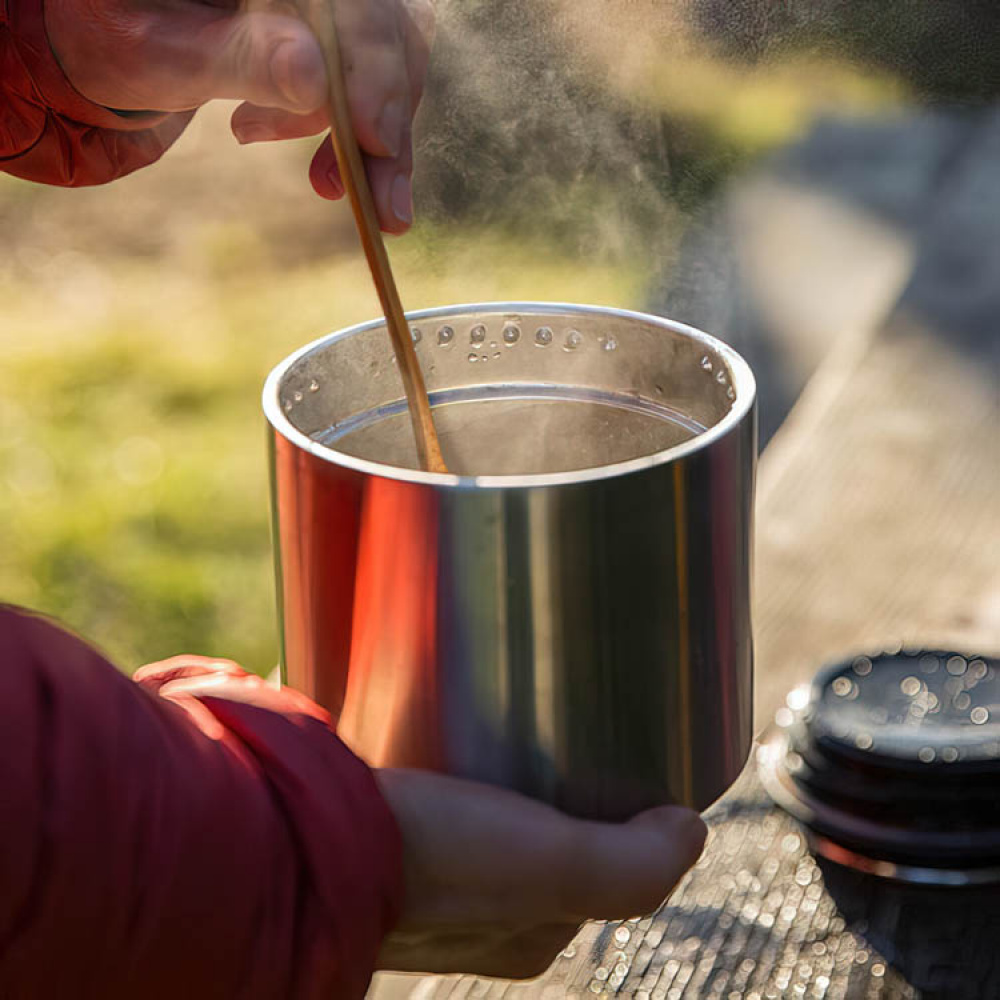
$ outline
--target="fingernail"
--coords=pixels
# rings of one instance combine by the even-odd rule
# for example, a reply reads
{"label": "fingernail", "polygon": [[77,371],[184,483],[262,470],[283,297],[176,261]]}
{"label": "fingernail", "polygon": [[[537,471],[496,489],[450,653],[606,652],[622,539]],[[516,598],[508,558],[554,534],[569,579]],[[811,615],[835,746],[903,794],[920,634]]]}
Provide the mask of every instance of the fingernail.
{"label": "fingernail", "polygon": [[402,98],[394,98],[386,104],[379,119],[378,130],[379,137],[389,156],[393,158],[397,157],[401,151],[403,130],[405,125],[405,105]]}
{"label": "fingernail", "polygon": [[253,122],[242,122],[233,125],[233,131],[236,138],[239,143],[244,144],[265,141],[269,138],[271,134],[268,128],[264,124]]}
{"label": "fingernail", "polygon": [[393,213],[398,220],[407,225],[412,223],[413,215],[412,192],[409,178],[404,174],[399,174],[393,181],[390,200]]}
{"label": "fingernail", "polygon": [[279,44],[272,53],[270,61],[270,70],[274,83],[284,97],[296,110],[309,111],[319,107],[322,102],[325,83],[318,75],[312,61],[294,44],[286,41]]}

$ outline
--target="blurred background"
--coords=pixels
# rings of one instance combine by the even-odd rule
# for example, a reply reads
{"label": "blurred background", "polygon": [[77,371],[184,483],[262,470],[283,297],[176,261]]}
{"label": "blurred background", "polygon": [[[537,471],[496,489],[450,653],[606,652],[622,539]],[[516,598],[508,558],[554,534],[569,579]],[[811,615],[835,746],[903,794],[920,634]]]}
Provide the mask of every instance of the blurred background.
{"label": "blurred background", "polygon": [[[738,346],[759,374],[764,445],[827,350],[884,317],[918,267],[932,272],[922,306],[932,313],[950,296],[977,304],[950,333],[980,361],[995,362],[1000,258],[1000,23],[994,0],[448,0],[439,4],[440,28],[430,84],[418,124],[417,227],[390,246],[406,307],[501,299],[557,299],[657,311],[700,326]],[[228,131],[229,105],[208,106],[160,163],[105,188],[69,191],[35,186],[0,174],[0,598],[55,614],[100,645],[125,668],[184,651],[230,657],[261,673],[277,660],[261,386],[271,366],[308,340],[379,312],[347,207],[317,200],[305,176],[314,141],[240,148]],[[968,212],[970,155],[979,187]]]}

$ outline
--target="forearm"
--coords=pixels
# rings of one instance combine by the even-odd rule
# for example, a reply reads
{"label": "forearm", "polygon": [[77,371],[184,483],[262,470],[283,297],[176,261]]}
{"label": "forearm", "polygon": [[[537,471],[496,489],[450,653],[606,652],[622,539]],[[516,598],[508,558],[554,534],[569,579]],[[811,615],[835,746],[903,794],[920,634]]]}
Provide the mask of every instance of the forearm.
{"label": "forearm", "polygon": [[399,832],[367,768],[337,740],[311,702],[267,691],[258,680],[230,670],[200,669],[200,691],[157,671],[141,687],[127,680],[84,644],[43,621],[6,610],[0,616],[0,997],[69,996],[106,1000],[184,996],[362,998],[383,936],[395,921],[401,893]]}

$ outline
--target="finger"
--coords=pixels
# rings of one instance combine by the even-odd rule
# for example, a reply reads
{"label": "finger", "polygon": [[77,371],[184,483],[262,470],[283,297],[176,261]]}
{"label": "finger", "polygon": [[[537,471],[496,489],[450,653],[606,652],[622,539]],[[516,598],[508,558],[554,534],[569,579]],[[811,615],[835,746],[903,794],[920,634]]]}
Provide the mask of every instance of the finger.
{"label": "finger", "polygon": [[175,111],[196,108],[214,98],[245,100],[298,113],[310,113],[324,105],[327,87],[325,68],[317,41],[298,18],[270,12],[239,13],[208,5],[185,2],[174,6],[162,6],[131,16],[127,31],[109,31],[102,26],[58,32],[53,43],[71,81],[89,100],[122,110],[141,109]]}
{"label": "finger", "polygon": [[399,0],[359,0],[359,2],[336,4],[335,15],[340,53],[351,123],[361,149],[369,154],[394,158],[402,153],[405,131],[410,124],[413,108],[407,64],[406,38]]}
{"label": "finger", "polygon": [[367,158],[366,163],[367,174],[381,227],[387,234],[400,235],[410,229],[413,219],[412,182],[412,168],[413,164],[411,132],[408,127],[404,132],[403,147],[400,156],[394,159],[380,158]]}
{"label": "finger", "polygon": [[579,929],[578,924],[529,924],[523,927],[508,927],[497,925],[459,925],[449,928],[436,927],[416,932],[393,931],[383,941],[377,963],[378,969],[400,972],[447,974],[461,973],[508,979],[530,979],[542,974],[575,937]]}
{"label": "finger", "polygon": [[231,128],[240,144],[302,138],[322,133],[329,125],[325,110],[319,110],[309,114],[299,115],[277,108],[264,107],[246,102],[237,107],[231,118]]}
{"label": "finger", "polygon": [[436,32],[435,12],[431,0],[402,0],[401,20],[404,34],[407,72],[409,78],[411,98],[411,113],[415,114],[422,97],[427,74],[431,50]]}
{"label": "finger", "polygon": [[219,698],[232,702],[240,702],[283,714],[292,714],[311,717],[326,724],[330,721],[327,713],[305,696],[291,688],[275,688],[261,677],[238,670],[234,672],[222,671],[197,674],[179,675],[162,682],[152,688],[160,697],[170,700],[177,700],[197,698]]}
{"label": "finger", "polygon": [[654,911],[664,900],[683,875],[697,860],[702,850],[707,830],[698,813],[678,807],[662,807],[642,814],[626,825],[581,823],[572,836],[571,846],[566,854],[562,874],[562,895],[564,910],[582,919],[592,917],[610,919],[640,916]]}
{"label": "finger", "polygon": [[[402,234],[411,226],[413,216],[412,193],[412,145],[409,131],[406,131],[403,154],[395,159],[365,156],[366,170],[380,226],[384,232],[396,235]],[[323,197],[335,200],[343,196],[344,188],[329,135],[317,150],[310,168],[310,180],[315,190]]]}
{"label": "finger", "polygon": [[187,678],[214,677],[219,675],[237,677],[245,675],[243,670],[235,661],[188,654],[182,654],[144,665],[133,673],[133,680],[143,686],[154,691],[172,681]]}
{"label": "finger", "polygon": [[376,776],[403,832],[411,891],[406,918],[437,923],[491,921],[515,925],[549,923],[578,924],[589,918],[612,919],[649,913],[656,909],[686,870],[698,859],[706,829],[698,814],[675,806],[649,811],[628,824],[609,824],[572,819],[541,803],[506,790],[425,772],[381,770]]}
{"label": "finger", "polygon": [[321,197],[331,200],[337,200],[344,196],[345,190],[329,134],[323,141],[317,150],[310,165],[309,174],[310,181],[314,189]]}

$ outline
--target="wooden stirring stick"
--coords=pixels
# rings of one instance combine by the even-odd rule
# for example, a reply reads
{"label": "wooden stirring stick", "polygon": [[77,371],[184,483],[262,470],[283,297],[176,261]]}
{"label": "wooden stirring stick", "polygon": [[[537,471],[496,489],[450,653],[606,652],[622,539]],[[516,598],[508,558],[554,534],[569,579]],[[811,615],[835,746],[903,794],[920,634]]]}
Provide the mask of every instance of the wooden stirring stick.
{"label": "wooden stirring stick", "polygon": [[329,83],[329,110],[332,140],[343,182],[351,203],[362,244],[383,310],[406,394],[420,463],[424,471],[447,472],[441,450],[421,369],[414,348],[411,334],[400,300],[381,232],[363,161],[350,120],[340,53],[331,0],[300,0],[300,9],[320,44],[324,57]]}

